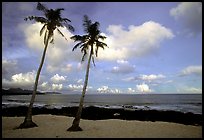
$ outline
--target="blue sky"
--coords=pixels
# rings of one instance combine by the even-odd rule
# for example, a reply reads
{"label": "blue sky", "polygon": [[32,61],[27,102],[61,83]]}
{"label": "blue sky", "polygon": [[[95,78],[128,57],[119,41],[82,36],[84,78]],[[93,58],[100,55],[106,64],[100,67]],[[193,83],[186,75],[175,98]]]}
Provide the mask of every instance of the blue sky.
{"label": "blue sky", "polygon": [[[184,3],[172,2],[92,2],[42,2],[49,8],[65,8],[61,15],[71,20],[71,24],[75,27],[76,31],[73,34],[64,28],[60,28],[67,38],[77,34],[84,34],[82,24],[83,17],[86,13],[93,22],[98,21],[100,24],[100,29],[103,35],[107,37],[105,41],[109,47],[104,50],[99,50],[98,58],[96,58],[96,67],[91,66],[90,75],[87,94],[96,93],[104,93],[119,94],[124,93],[133,94],[146,93],[144,94],[167,93],[202,93],[202,3],[192,2],[193,3],[186,2]],[[43,49],[43,37],[39,37],[39,32],[43,25],[32,21],[23,21],[24,18],[31,15],[42,16],[42,12],[35,9],[37,3],[29,2],[2,2],[2,88],[19,87],[25,89],[32,89],[36,73],[41,57]],[[43,91],[55,91],[68,94],[77,92],[78,94],[82,90],[85,74],[86,62],[80,63],[82,55],[79,50],[72,52],[72,49],[75,43],[71,40],[66,41],[55,31],[55,44],[49,44],[44,65],[41,73],[38,90]]]}

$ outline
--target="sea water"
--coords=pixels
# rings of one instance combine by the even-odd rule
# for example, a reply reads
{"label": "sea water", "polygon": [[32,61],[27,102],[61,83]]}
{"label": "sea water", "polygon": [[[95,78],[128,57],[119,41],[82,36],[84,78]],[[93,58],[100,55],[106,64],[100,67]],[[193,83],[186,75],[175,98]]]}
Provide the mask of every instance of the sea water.
{"label": "sea water", "polygon": [[[140,109],[147,110],[169,110],[183,112],[190,112],[196,114],[202,114],[202,94],[86,94],[85,97],[84,103],[84,107],[91,106],[95,106],[105,108],[123,108],[129,110],[136,110]],[[57,108],[77,106],[79,105],[79,101],[81,96],[80,94],[47,94],[43,95],[36,95],[35,104],[34,102],[34,107],[38,107]],[[31,95],[13,95],[9,96],[2,96],[2,108],[5,108],[13,106],[28,106],[31,98]]]}

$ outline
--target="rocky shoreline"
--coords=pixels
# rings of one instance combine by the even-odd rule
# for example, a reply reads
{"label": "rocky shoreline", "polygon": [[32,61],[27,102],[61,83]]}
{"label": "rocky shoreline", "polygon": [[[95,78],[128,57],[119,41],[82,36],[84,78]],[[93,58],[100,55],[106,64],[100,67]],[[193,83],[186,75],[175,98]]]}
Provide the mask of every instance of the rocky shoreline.
{"label": "rocky shoreline", "polygon": [[[82,119],[93,120],[117,119],[126,120],[152,121],[153,122],[158,121],[171,122],[178,123],[188,125],[202,126],[203,123],[202,114],[185,113],[181,112],[173,111],[168,111],[148,110],[129,110],[125,109],[109,108],[103,108],[92,106],[88,106],[90,107],[84,107],[82,113]],[[70,117],[74,117],[77,111],[78,107],[70,107],[54,108],[38,107],[34,107],[33,110],[33,115],[47,114],[58,115],[66,116]],[[16,107],[2,108],[2,116],[10,117],[19,116],[25,116],[25,115],[27,111],[27,107],[25,106],[20,106]]]}

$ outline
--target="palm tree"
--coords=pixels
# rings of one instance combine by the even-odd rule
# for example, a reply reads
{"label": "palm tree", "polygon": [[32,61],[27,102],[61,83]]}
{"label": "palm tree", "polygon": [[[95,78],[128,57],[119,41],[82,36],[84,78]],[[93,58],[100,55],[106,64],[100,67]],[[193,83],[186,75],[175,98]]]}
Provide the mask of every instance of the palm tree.
{"label": "palm tree", "polygon": [[59,8],[54,10],[52,9],[47,9],[45,6],[38,2],[37,6],[37,10],[39,10],[43,12],[45,16],[45,17],[30,16],[24,19],[27,21],[28,19],[31,20],[42,23],[43,25],[42,29],[40,31],[40,37],[44,32],[44,43],[45,47],[43,53],[39,67],[37,72],[32,95],[28,109],[27,113],[25,117],[24,122],[17,128],[26,128],[37,127],[37,126],[32,120],[32,109],[36,94],[38,83],[39,78],[40,74],[44,62],[46,51],[50,40],[50,43],[54,43],[54,30],[57,29],[58,33],[64,37],[67,40],[66,38],[59,29],[58,27],[65,27],[69,30],[74,32],[74,28],[67,22],[71,22],[69,19],[61,17],[61,11],[65,9],[61,8]]}
{"label": "palm tree", "polygon": [[80,46],[81,50],[82,54],[83,52],[82,60],[80,61],[84,61],[85,56],[86,56],[88,51],[90,51],[89,53],[88,62],[86,70],[85,80],[80,101],[78,110],[72,125],[71,127],[66,130],[68,131],[82,131],[82,130],[79,126],[81,116],[82,112],[83,104],[87,86],[88,84],[89,71],[91,58],[95,67],[94,57],[94,53],[95,54],[97,58],[98,50],[99,46],[100,47],[104,49],[104,47],[108,47],[106,46],[108,45],[98,40],[103,40],[107,37],[100,35],[99,24],[99,22],[92,23],[91,19],[90,21],[87,15],[84,16],[84,20],[83,27],[84,25],[84,30],[87,34],[82,36],[80,35],[75,35],[71,37],[75,42],[78,41],[80,42],[78,43],[74,46],[72,51],[73,51]]}

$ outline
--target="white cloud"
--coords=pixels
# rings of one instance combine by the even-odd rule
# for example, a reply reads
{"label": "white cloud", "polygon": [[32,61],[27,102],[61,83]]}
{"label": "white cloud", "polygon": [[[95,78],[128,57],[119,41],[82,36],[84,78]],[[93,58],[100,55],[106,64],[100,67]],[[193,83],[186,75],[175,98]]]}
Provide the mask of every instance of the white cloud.
{"label": "white cloud", "polygon": [[87,65],[86,62],[80,63],[82,62],[78,62],[77,65],[77,70],[80,71],[85,70]]}
{"label": "white cloud", "polygon": [[128,82],[137,80],[137,78],[132,76],[130,77],[128,77],[121,80]]}
{"label": "white cloud", "polygon": [[108,86],[103,86],[97,89],[97,91],[101,93],[106,93],[108,90]]}
{"label": "white cloud", "polygon": [[189,66],[185,68],[181,71],[181,75],[190,75],[191,74],[202,75],[202,65],[198,65],[200,66]]}
{"label": "white cloud", "polygon": [[110,47],[103,50],[101,48],[99,51],[99,59],[113,60],[122,59],[126,59],[130,57],[137,57],[145,55],[152,52],[154,50],[159,48],[162,41],[173,38],[174,36],[170,29],[166,28],[160,24],[153,21],[149,21],[139,26],[130,25],[128,29],[129,30],[124,30],[122,26],[120,25],[110,25],[107,30],[110,33],[104,35],[107,37],[105,41],[104,42]]}
{"label": "white cloud", "polygon": [[[79,62],[81,59],[81,52],[72,52],[72,49],[75,43],[69,38],[74,35],[65,28],[60,28],[61,31],[65,36],[68,40],[68,41],[63,38],[56,30],[54,33],[54,44],[49,44],[46,54],[46,59],[47,65],[48,63],[46,70],[47,68],[48,72],[55,72],[61,70],[59,71],[66,72],[70,72],[72,68],[72,65],[70,64],[66,64],[67,61],[75,61]],[[41,57],[43,52],[44,46],[44,35],[43,33],[41,37],[40,34],[40,29],[42,28],[43,24],[37,23],[33,23],[35,24],[21,24],[19,25],[19,29],[23,31],[25,37],[26,45],[29,48],[33,51],[34,50],[39,56],[39,60]]]}
{"label": "white cloud", "polygon": [[53,77],[52,76],[50,80],[54,83],[57,83],[62,82],[66,80],[66,76],[61,76],[57,74],[56,73]]}
{"label": "white cloud", "polygon": [[[98,59],[114,60],[125,59],[132,57],[136,57],[144,55],[149,53],[153,50],[157,49],[162,41],[166,39],[170,39],[174,36],[172,32],[168,29],[158,23],[151,21],[149,21],[139,26],[135,26],[133,25],[129,26],[127,31],[123,29],[121,25],[110,25],[108,28],[109,35],[103,34],[108,37],[103,41],[110,47],[103,50],[99,50],[98,56],[99,55]],[[73,34],[68,31],[64,28],[60,28],[60,29],[69,41],[67,41],[63,38],[56,32],[54,33],[55,45],[49,44],[46,56],[46,60],[47,60],[49,65],[55,67],[53,66],[58,66],[64,62],[69,61],[80,61],[82,56],[82,55],[79,49],[73,52],[72,53],[72,49],[75,44],[70,38]],[[43,34],[40,38],[39,32],[43,25],[39,23],[35,23],[33,24],[20,24],[19,27],[24,33],[26,42],[28,47],[33,50],[39,53],[40,57],[44,48],[43,39]],[[61,68],[64,65],[60,65]]]}
{"label": "white cloud", "polygon": [[39,90],[43,91],[47,91],[50,90],[50,86],[49,86],[48,82],[44,82],[40,85],[39,86]]}
{"label": "white cloud", "polygon": [[185,27],[187,31],[188,34],[189,32],[189,35],[195,35],[196,33],[200,33],[202,30],[202,3],[200,2],[182,2],[176,7],[171,9],[170,11],[170,15],[174,17],[176,21],[177,20],[180,21]]}
{"label": "white cloud", "polygon": [[3,79],[2,82],[3,87],[9,88],[13,87],[28,88],[34,87],[33,86],[35,79],[36,72],[35,71],[31,71],[33,72],[23,73],[16,74],[11,77],[11,80]]}
{"label": "white cloud", "polygon": [[53,66],[48,64],[46,68],[46,70],[50,73],[52,73],[57,71],[61,68],[57,66]]}
{"label": "white cloud", "polygon": [[120,73],[125,74],[129,73],[134,72],[135,68],[135,66],[128,63],[130,62],[123,60],[117,60],[118,66],[114,66],[111,70],[112,73]]}
{"label": "white cloud", "polygon": [[185,86],[176,90],[178,91],[176,92],[181,93],[202,93],[202,88],[189,87]]}
{"label": "white cloud", "polygon": [[127,93],[135,93],[137,91],[135,89],[129,88],[128,87]]}
{"label": "white cloud", "polygon": [[96,90],[98,91],[96,92],[103,93],[121,93],[121,90],[117,89],[118,88],[113,89],[108,87],[109,86],[102,86]]}
{"label": "white cloud", "polygon": [[192,93],[202,93],[202,89],[200,88],[190,87],[184,90],[187,92]]}
{"label": "white cloud", "polygon": [[161,74],[155,75],[156,74],[145,75],[143,74],[135,77],[133,76],[122,79],[122,80],[127,82],[139,80],[148,81],[149,82],[162,79],[166,77],[167,76],[165,76]]}
{"label": "white cloud", "polygon": [[139,79],[147,81],[151,82],[150,81],[161,79],[166,77],[165,76],[161,74],[155,75],[156,74],[152,74],[148,75],[141,75],[140,74]]}
{"label": "white cloud", "polygon": [[81,85],[69,84],[68,87],[68,89],[76,91],[77,89],[77,91],[81,91],[83,89],[83,85]]}
{"label": "white cloud", "polygon": [[12,75],[13,71],[14,73],[17,68],[17,61],[15,60],[11,60],[3,59],[2,62],[2,78],[8,78],[11,73]]}
{"label": "white cloud", "polygon": [[63,72],[70,72],[71,71],[73,66],[71,65],[73,64],[68,64],[66,65],[64,66],[66,67],[62,67],[61,70]]}
{"label": "white cloud", "polygon": [[139,92],[146,93],[154,91],[152,90],[151,90],[147,84],[143,83],[143,84],[136,85],[136,90]]}
{"label": "white cloud", "polygon": [[64,87],[63,86],[62,84],[52,84],[52,90],[60,90]]}
{"label": "white cloud", "polygon": [[[70,84],[66,87],[70,90],[75,91],[82,91],[83,89],[83,85],[81,84]],[[86,91],[89,91],[87,90],[94,88],[90,86],[87,86]]]}
{"label": "white cloud", "polygon": [[83,79],[79,79],[78,81],[77,79],[77,83],[80,84],[83,82]]}
{"label": "white cloud", "polygon": [[129,62],[122,59],[121,60],[117,60],[117,63],[120,64],[128,64]]}

